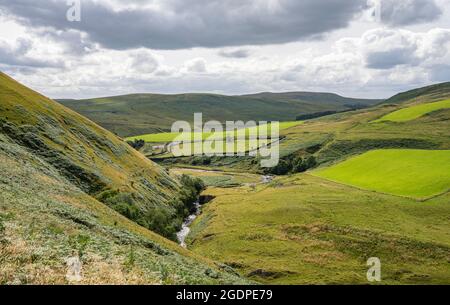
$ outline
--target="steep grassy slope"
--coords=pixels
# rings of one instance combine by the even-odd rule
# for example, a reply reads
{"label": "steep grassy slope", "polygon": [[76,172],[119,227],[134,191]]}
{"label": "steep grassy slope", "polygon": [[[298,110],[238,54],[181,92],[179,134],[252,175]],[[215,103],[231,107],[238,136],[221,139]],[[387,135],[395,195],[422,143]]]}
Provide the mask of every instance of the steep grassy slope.
{"label": "steep grassy slope", "polygon": [[368,257],[378,257],[382,262],[382,284],[450,284],[450,246],[449,193],[426,202],[370,192],[339,184],[305,174],[299,174],[288,177],[278,178],[268,185],[259,185],[255,188],[249,187],[209,189],[203,194],[216,197],[203,208],[203,214],[194,222],[187,247],[195,252],[234,267],[243,275],[260,282],[274,284],[369,284],[366,277]]}
{"label": "steep grassy slope", "polygon": [[[176,226],[183,213],[187,211],[184,200],[187,195],[181,191],[182,183],[168,175],[164,170],[133,150],[125,143],[112,134],[72,111],[22,86],[4,74],[0,75],[0,283],[66,283],[67,259],[79,257],[83,266],[82,283],[232,283],[243,282],[235,275],[220,271],[216,265],[181,249],[174,243],[121,216],[116,210],[148,227]],[[169,215],[166,219],[158,218],[159,223],[148,223],[155,214]],[[134,214],[126,214],[130,209]]]}
{"label": "steep grassy slope", "polygon": [[135,151],[119,138],[76,113],[22,86],[5,75],[0,74],[0,111],[1,115],[0,132],[15,142],[52,164],[67,179],[87,193],[144,226],[155,230],[171,238],[184,217],[188,213],[190,194],[182,194],[180,183],[172,178],[162,169]]}
{"label": "steep grassy slope", "polygon": [[81,281],[76,283],[90,284],[230,284],[246,282],[233,274],[221,271],[221,267],[184,250],[176,244],[140,226],[117,213],[76,187],[51,164],[22,146],[16,144],[3,134],[0,134],[0,284],[65,284],[70,282],[66,275],[69,270],[67,263],[68,258],[79,257],[82,264]]}
{"label": "steep grassy slope", "polygon": [[287,121],[295,120],[297,115],[326,111],[335,111],[346,110],[356,106],[361,107],[378,103],[380,100],[351,99],[338,96],[333,94],[311,93],[267,93],[245,96],[228,96],[208,94],[191,94],[171,95],[141,94],[85,100],[63,100],[59,102],[91,119],[102,126],[124,137],[169,131],[173,122],[180,120],[192,122],[194,112],[202,112],[205,121],[216,120],[223,122],[228,120]]}
{"label": "steep grassy slope", "polygon": [[423,150],[394,149],[390,150],[374,150],[330,167],[319,170],[313,173],[320,177],[366,189],[402,196],[418,198],[425,198],[440,194],[450,190],[450,150]]}

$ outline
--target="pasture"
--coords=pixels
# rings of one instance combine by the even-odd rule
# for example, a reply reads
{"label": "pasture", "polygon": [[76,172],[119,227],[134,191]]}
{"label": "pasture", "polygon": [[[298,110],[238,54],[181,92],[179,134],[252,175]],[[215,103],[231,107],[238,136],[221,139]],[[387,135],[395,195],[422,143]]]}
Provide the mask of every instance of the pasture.
{"label": "pasture", "polygon": [[417,198],[425,198],[445,192],[450,189],[450,150],[423,150],[394,149],[390,150],[374,150],[349,159],[333,166],[317,170],[312,174],[326,179],[364,189],[371,190],[396,195]]}

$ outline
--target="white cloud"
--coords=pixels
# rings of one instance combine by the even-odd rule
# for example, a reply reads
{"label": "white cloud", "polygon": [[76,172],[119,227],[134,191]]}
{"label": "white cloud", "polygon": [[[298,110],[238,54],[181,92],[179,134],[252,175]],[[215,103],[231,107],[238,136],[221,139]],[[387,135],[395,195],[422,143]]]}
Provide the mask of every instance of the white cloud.
{"label": "white cloud", "polygon": [[400,65],[411,66],[418,66],[429,65],[430,63],[435,64],[449,55],[450,45],[450,30],[446,29],[434,29],[424,33],[416,33],[404,30],[380,29],[375,29],[364,34],[360,42],[362,54],[364,55],[368,68],[381,69],[390,69]]}
{"label": "white cloud", "polygon": [[184,68],[183,70],[187,72],[198,73],[203,73],[207,72],[207,64],[205,59],[203,58],[195,58],[191,60],[190,60],[185,63]]}

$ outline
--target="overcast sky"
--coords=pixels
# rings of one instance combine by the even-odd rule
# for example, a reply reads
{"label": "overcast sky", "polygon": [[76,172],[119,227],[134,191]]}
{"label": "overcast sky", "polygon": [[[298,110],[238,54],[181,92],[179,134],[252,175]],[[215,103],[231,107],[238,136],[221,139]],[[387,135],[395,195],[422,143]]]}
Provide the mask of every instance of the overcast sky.
{"label": "overcast sky", "polygon": [[318,91],[333,92],[348,96],[382,98],[404,90],[450,80],[450,0],[127,0],[81,0],[81,21],[70,22],[66,17],[70,7],[67,0],[0,0],[0,70],[44,94],[53,98],[81,98],[150,92],[160,93],[209,92],[228,94],[240,94],[267,91]]}

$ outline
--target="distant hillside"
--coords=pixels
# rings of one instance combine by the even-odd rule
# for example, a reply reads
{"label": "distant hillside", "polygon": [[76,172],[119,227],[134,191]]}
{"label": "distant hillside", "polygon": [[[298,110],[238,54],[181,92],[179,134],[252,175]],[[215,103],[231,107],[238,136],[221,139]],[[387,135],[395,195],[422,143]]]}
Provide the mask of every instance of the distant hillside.
{"label": "distant hillside", "polygon": [[[0,283],[65,283],[66,266],[65,259],[76,255],[84,262],[84,283],[214,283],[239,281],[230,275],[222,274],[206,261],[196,258],[173,243],[144,228],[150,228],[170,238],[188,212],[190,196],[195,195],[190,181],[169,176],[166,171],[138,153],[117,137],[76,113],[19,84],[4,74],[0,72],[0,258]],[[140,224],[128,220],[117,212]]]}
{"label": "distant hillside", "polygon": [[228,120],[287,121],[295,120],[298,115],[309,114],[326,111],[339,111],[369,106],[380,102],[380,100],[354,99],[328,93],[293,92],[291,93],[264,93],[240,96],[229,96],[209,94],[186,94],[174,95],[140,94],[84,100],[59,100],[61,103],[87,117],[109,130],[123,137],[169,131],[173,122],[183,120],[191,122],[195,112],[202,112],[205,120],[217,120],[223,122]]}
{"label": "distant hillside", "polygon": [[419,99],[423,100],[427,99],[429,101],[433,101],[441,99],[450,98],[450,82],[441,83],[429,86],[412,90],[406,92],[400,93],[384,101],[383,103],[388,104],[396,104],[408,101],[419,100]]}
{"label": "distant hillside", "polygon": [[[448,101],[450,94],[450,87],[447,83],[429,88],[418,89],[409,93],[398,94],[398,97],[413,95],[411,99],[398,99],[398,104],[381,104],[365,109],[337,113],[325,112],[306,116],[298,117],[305,122],[300,125],[284,129],[279,132],[283,138],[280,144],[280,153],[282,160],[278,167],[268,170],[259,168],[253,157],[216,157],[212,158],[195,156],[175,158],[169,154],[158,155],[159,151],[152,155],[152,149],[143,150],[154,160],[168,166],[175,164],[186,164],[190,166],[206,165],[215,168],[232,168],[241,171],[261,172],[265,171],[274,174],[285,174],[295,169],[300,156],[305,160],[313,154],[318,164],[330,163],[375,149],[442,149],[446,150],[450,149],[449,133],[450,133]],[[392,116],[396,117],[400,111],[400,120],[392,120]],[[306,165],[302,164],[296,168],[304,169]]]}

